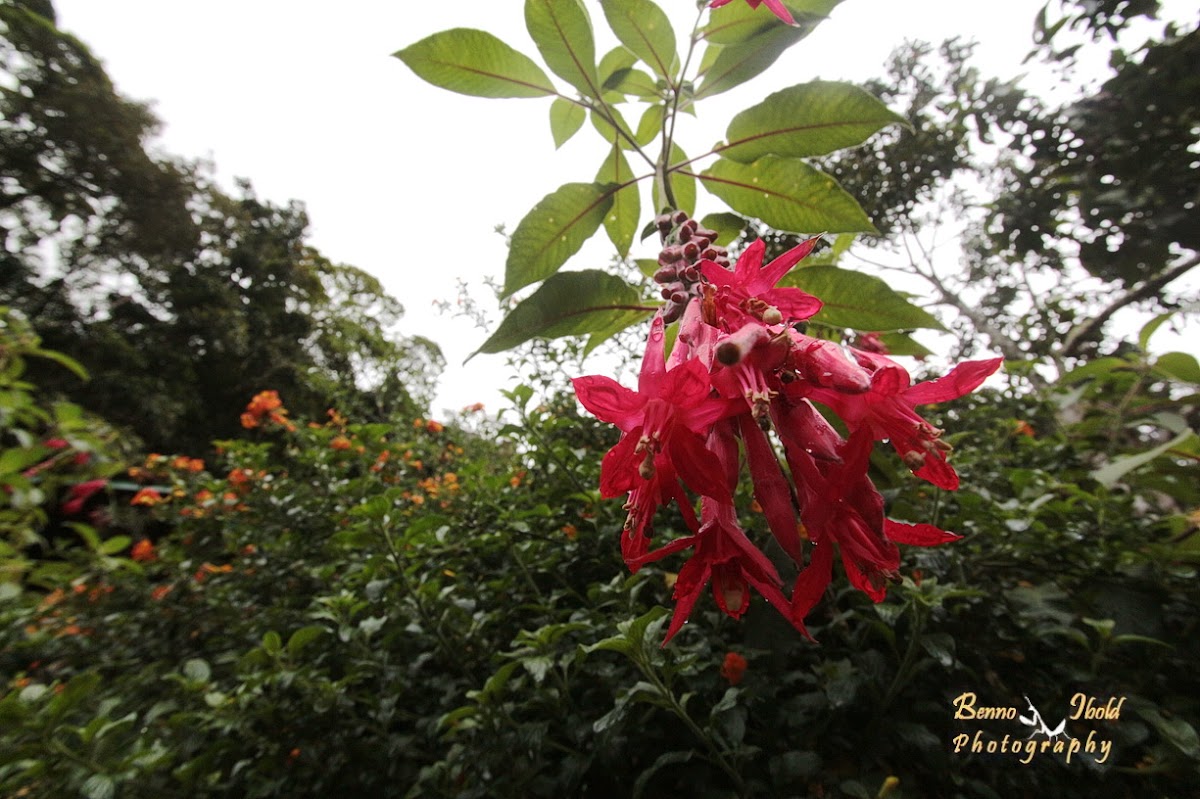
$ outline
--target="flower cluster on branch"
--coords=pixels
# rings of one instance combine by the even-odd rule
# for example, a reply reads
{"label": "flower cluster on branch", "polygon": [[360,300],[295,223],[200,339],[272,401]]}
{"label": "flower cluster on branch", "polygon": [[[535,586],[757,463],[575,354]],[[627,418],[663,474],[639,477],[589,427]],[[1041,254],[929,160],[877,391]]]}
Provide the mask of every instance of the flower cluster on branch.
{"label": "flower cluster on branch", "polygon": [[[851,583],[876,601],[883,600],[888,582],[898,578],[900,544],[933,546],[959,537],[929,524],[908,524],[885,518],[883,499],[868,475],[868,460],[874,441],[888,441],[916,476],[951,491],[959,485],[942,432],[917,415],[916,406],[954,399],[974,390],[1001,365],[1002,358],[964,362],[939,379],[913,385],[907,370],[885,354],[841,346],[799,331],[822,308],[820,300],[796,288],[776,286],[781,278],[812,251],[818,239],[810,239],[764,265],[765,245],[760,239],[749,246],[733,266],[710,245],[716,236],[680,212],[657,220],[664,245],[656,278],[668,303],[652,319],[636,391],[598,374],[573,380],[577,398],[594,416],[621,429],[622,437],[603,459],[600,486],[603,497],[627,496],[627,517],[621,537],[622,554],[631,570],[681,551],[690,553],[675,582],[676,609],[665,640],[679,632],[707,585],[720,609],[735,619],[747,611],[751,587],[807,636],[804,620],[830,583],[835,550]],[[733,501],[744,460],[749,467],[754,496],[781,551],[793,561],[799,573],[788,596],[778,569],[743,530]],[[651,548],[656,509],[675,501],[691,533]],[[679,319],[678,339],[667,357],[666,324]],[[839,433],[814,402],[840,419],[847,434]],[[698,516],[689,491],[700,496]]]}

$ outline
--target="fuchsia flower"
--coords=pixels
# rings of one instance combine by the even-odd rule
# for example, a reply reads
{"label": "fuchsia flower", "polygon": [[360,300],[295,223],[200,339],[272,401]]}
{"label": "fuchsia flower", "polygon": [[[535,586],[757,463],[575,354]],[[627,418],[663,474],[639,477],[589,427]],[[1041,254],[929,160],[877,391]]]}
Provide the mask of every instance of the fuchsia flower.
{"label": "fuchsia flower", "polygon": [[833,408],[851,429],[866,428],[874,440],[890,440],[898,454],[916,475],[943,489],[955,490],[959,483],[957,474],[945,459],[951,447],[940,438],[942,432],[931,425],[916,413],[915,406],[956,399],[973,391],[1002,364],[1002,358],[963,362],[942,378],[912,385],[910,376],[904,368],[886,356],[855,350],[857,362],[871,373],[870,390],[862,394],[852,395],[821,388],[813,389],[811,397]]}
{"label": "fuchsia flower", "polygon": [[820,238],[816,237],[808,240],[779,256],[764,267],[762,263],[765,252],[765,242],[761,239],[754,241],[738,259],[733,270],[729,270],[712,261],[701,261],[699,267],[705,278],[717,287],[715,300],[718,316],[722,318],[731,332],[754,320],[771,325],[786,321],[804,321],[817,313],[822,307],[821,301],[798,288],[775,286],[781,278],[812,251]]}
{"label": "fuchsia flower", "polygon": [[[751,7],[756,9],[761,5],[765,5],[769,9],[781,20],[790,25],[794,25],[795,21],[788,9],[783,4],[780,0],[746,0]],[[710,4],[709,8],[718,8],[731,2],[731,0],[714,0]]]}
{"label": "fuchsia flower", "polygon": [[70,516],[79,514],[83,509],[88,499],[98,492],[104,489],[108,481],[104,479],[97,479],[74,485],[69,489],[66,500],[62,504],[63,513]]}
{"label": "fuchsia flower", "polygon": [[675,610],[664,641],[664,646],[683,626],[706,586],[711,583],[713,596],[719,608],[732,618],[740,618],[749,607],[751,586],[807,636],[802,617],[797,619],[781,589],[782,581],[773,565],[749,540],[738,524],[733,506],[706,498],[702,502],[702,523],[698,533],[675,540],[635,562],[637,567],[687,548],[694,548],[694,552],[679,572],[674,588]]}
{"label": "fuchsia flower", "polygon": [[702,494],[728,500],[731,494],[725,484],[705,466],[713,459],[701,436],[716,420],[729,413],[729,403],[709,397],[711,383],[704,364],[694,359],[667,371],[664,354],[664,323],[660,313],[653,321],[639,377],[638,391],[633,391],[605,376],[585,376],[572,380],[578,399],[591,414],[622,429],[624,436],[603,458],[601,470],[601,496],[613,497],[630,491],[630,518],[626,526],[630,541],[638,542],[627,555],[636,557],[655,507],[674,498],[683,506],[691,506],[675,478],[677,474],[689,487]]}
{"label": "fuchsia flower", "polygon": [[884,518],[883,500],[866,473],[872,442],[865,431],[859,430],[843,445],[841,463],[827,463],[823,470],[808,454],[788,452],[788,462],[798,475],[797,484],[802,489],[803,521],[813,546],[810,564],[799,574],[793,590],[792,603],[795,624],[801,622],[830,584],[834,542],[838,545],[840,557],[851,584],[879,603],[885,597],[887,582],[898,579],[899,553],[896,543],[930,546],[956,541],[960,537],[927,524],[911,525]]}

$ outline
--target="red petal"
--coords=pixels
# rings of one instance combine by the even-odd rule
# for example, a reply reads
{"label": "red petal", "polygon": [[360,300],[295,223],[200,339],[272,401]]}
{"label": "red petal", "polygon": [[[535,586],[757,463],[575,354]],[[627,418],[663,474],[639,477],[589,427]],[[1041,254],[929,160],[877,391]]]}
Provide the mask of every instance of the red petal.
{"label": "red petal", "polygon": [[791,603],[791,615],[794,623],[801,623],[810,611],[820,600],[831,581],[833,554],[832,542],[813,546],[809,565],[799,574],[794,586]]}
{"label": "red petal", "polygon": [[809,319],[821,310],[823,303],[817,298],[797,288],[791,287],[772,288],[756,296],[778,309],[785,319],[792,321]]}
{"label": "red petal", "polygon": [[731,501],[731,495],[726,483],[726,476],[722,474],[718,459],[704,445],[700,436],[686,429],[676,428],[668,440],[666,448],[674,467],[689,488],[702,495],[725,501]]}
{"label": "red petal", "polygon": [[915,406],[925,404],[945,401],[958,398],[975,390],[1003,364],[1003,357],[988,360],[970,361],[959,364],[943,377],[918,384],[905,392],[905,400]]}
{"label": "red petal", "polygon": [[744,288],[748,287],[753,279],[759,274],[765,252],[765,242],[760,237],[750,244],[738,259],[735,265],[734,274],[736,284]]}
{"label": "red petal", "polygon": [[764,4],[782,21],[789,25],[794,25],[795,21],[789,10],[783,4],[780,0],[764,0]]}
{"label": "red petal", "polygon": [[675,408],[687,408],[700,404],[710,393],[711,379],[705,366],[699,360],[689,360],[684,364],[667,372],[661,384],[661,391],[656,396],[669,401]]}
{"label": "red petal", "polygon": [[738,417],[754,488],[754,496],[762,507],[772,533],[785,552],[797,563],[802,562],[801,542],[797,531],[795,514],[788,483],[766,436],[749,414]]}
{"label": "red petal", "polygon": [[672,619],[662,645],[664,647],[685,623],[711,574],[711,566],[704,560],[694,555],[679,572],[674,593],[676,604]]}
{"label": "red petal", "polygon": [[651,329],[647,339],[646,347],[639,375],[639,392],[647,397],[654,396],[661,396],[659,389],[661,385],[661,381],[666,371],[665,360],[665,327],[661,311],[653,317]]}
{"label": "red petal", "polygon": [[774,287],[784,275],[788,272],[800,261],[809,255],[821,238],[817,236],[805,241],[776,258],[759,271],[753,284],[748,289],[753,293],[757,293],[762,296],[760,292]]}
{"label": "red petal", "polygon": [[929,454],[926,458],[925,465],[913,472],[917,476],[944,490],[956,491],[959,486],[959,477],[953,468],[942,458]]}
{"label": "red petal", "polygon": [[602,458],[600,487],[602,498],[617,497],[631,490],[642,482],[638,470],[641,460],[634,452],[640,433],[640,428],[634,433],[627,434]]}
{"label": "red petal", "polygon": [[954,533],[945,531],[930,524],[911,524],[889,520],[885,520],[885,533],[892,541],[903,544],[921,546],[936,546],[958,540],[963,536]]}
{"label": "red petal", "polygon": [[645,401],[643,397],[606,376],[595,375],[576,378],[572,380],[577,398],[584,407],[598,419],[617,426],[627,432],[640,421]]}

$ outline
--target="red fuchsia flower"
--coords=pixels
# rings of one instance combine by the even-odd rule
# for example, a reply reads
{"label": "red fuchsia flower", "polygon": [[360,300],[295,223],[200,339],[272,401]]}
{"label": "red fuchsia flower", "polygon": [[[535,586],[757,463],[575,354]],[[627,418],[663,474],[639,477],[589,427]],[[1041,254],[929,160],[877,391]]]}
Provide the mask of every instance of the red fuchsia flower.
{"label": "red fuchsia flower", "polygon": [[807,636],[802,617],[795,616],[781,589],[782,581],[773,565],[760,550],[751,543],[739,526],[733,506],[707,497],[702,500],[702,524],[697,534],[676,539],[630,565],[635,570],[643,565],[684,549],[693,548],[694,552],[678,573],[673,594],[676,606],[663,646],[683,627],[705,587],[711,583],[713,596],[719,608],[733,618],[740,618],[749,607],[751,586]]}
{"label": "red fuchsia flower", "polygon": [[82,511],[87,501],[95,494],[103,489],[108,484],[106,479],[97,479],[74,485],[69,489],[67,497],[61,507],[65,515],[77,515]]}
{"label": "red fuchsia flower", "polygon": [[[755,240],[741,255],[731,271],[712,261],[700,261],[699,267],[704,277],[717,287],[715,298],[716,317],[724,322],[730,332],[753,320],[770,325],[778,324],[784,321],[800,321],[808,319],[822,309],[821,301],[798,288],[775,286],[781,278],[812,251],[820,237],[806,241],[779,256],[764,267],[762,263],[766,247],[762,239]],[[709,323],[716,325],[717,320],[709,319]]]}
{"label": "red fuchsia flower", "polygon": [[[747,0],[747,2],[753,9],[757,9],[760,5],[764,5],[776,15],[781,20],[787,24],[791,25],[795,25],[795,21],[789,10],[784,6],[781,0]],[[718,8],[728,4],[732,0],[714,0],[710,4],[709,8]]]}
{"label": "red fuchsia flower", "polygon": [[607,376],[586,376],[572,380],[579,402],[598,419],[615,425],[623,431],[622,439],[604,457],[601,470],[601,494],[608,498],[630,492],[627,538],[622,541],[628,558],[644,552],[644,533],[657,506],[675,498],[682,508],[691,506],[676,480],[677,475],[696,492],[728,501],[731,493],[724,483],[707,468],[713,457],[706,448],[701,434],[716,420],[729,413],[729,403],[709,397],[711,386],[706,367],[694,359],[667,371],[664,356],[664,323],[660,312],[653,321],[639,377],[638,391],[630,390]]}
{"label": "red fuchsia flower", "polygon": [[912,385],[910,376],[904,368],[886,356],[855,350],[857,362],[871,373],[870,390],[856,396],[819,388],[812,391],[811,397],[832,407],[852,430],[866,428],[874,440],[889,440],[904,462],[916,475],[943,489],[954,490],[960,485],[958,475],[945,460],[952,447],[941,439],[942,431],[935,428],[916,413],[915,406],[956,399],[973,391],[998,369],[1004,359],[999,358],[961,363],[941,378]]}
{"label": "red fuchsia flower", "polygon": [[736,686],[742,681],[745,672],[748,666],[747,660],[741,655],[735,652],[729,652],[725,656],[720,669],[720,675],[732,686]]}
{"label": "red fuchsia flower", "polygon": [[841,463],[826,463],[823,470],[808,453],[788,451],[788,462],[798,476],[797,485],[802,491],[802,519],[813,546],[810,563],[798,576],[792,594],[793,623],[800,623],[820,599],[831,580],[833,545],[837,544],[843,566],[851,583],[877,603],[885,598],[887,582],[898,578],[899,554],[897,543],[924,546],[933,546],[956,540],[960,537],[928,524],[908,524],[884,518],[883,500],[866,474],[872,443],[866,432],[860,429],[844,444]]}

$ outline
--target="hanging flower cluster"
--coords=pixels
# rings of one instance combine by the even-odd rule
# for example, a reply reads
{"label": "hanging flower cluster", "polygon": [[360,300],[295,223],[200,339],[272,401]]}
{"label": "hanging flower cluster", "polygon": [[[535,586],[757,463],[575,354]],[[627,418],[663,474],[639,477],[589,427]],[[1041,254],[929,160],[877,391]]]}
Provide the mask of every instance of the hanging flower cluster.
{"label": "hanging flower cluster", "polygon": [[[627,496],[622,552],[631,571],[677,552],[690,552],[674,586],[676,607],[665,641],[677,634],[708,584],[720,610],[737,619],[748,609],[751,587],[808,636],[803,620],[830,584],[835,548],[850,582],[877,602],[883,600],[888,582],[898,579],[899,544],[938,545],[959,537],[928,524],[908,524],[885,519],[883,500],[867,474],[872,442],[888,440],[913,474],[947,490],[956,489],[959,478],[946,460],[950,449],[939,431],[915,413],[916,406],[953,399],[973,391],[1000,366],[1002,358],[961,363],[943,378],[914,385],[904,367],[879,352],[851,349],[801,333],[797,328],[821,309],[821,301],[799,289],[775,285],[818,243],[812,238],[763,266],[765,246],[761,239],[750,245],[730,269],[723,249],[712,247],[717,235],[679,212],[657,219],[664,246],[655,278],[667,303],[652,320],[636,391],[602,375],[575,378],[576,397],[596,418],[621,428],[622,438],[603,458],[600,489],[603,497]],[[748,537],[739,522],[733,499],[744,459],[749,466],[755,498],[778,545],[800,571],[788,597],[776,567]],[[655,512],[675,500],[691,533],[651,549]],[[845,438],[816,410],[815,401],[836,413],[849,432]],[[678,338],[668,360],[665,350],[665,324],[679,319]],[[688,491],[700,495],[699,517]]]}

